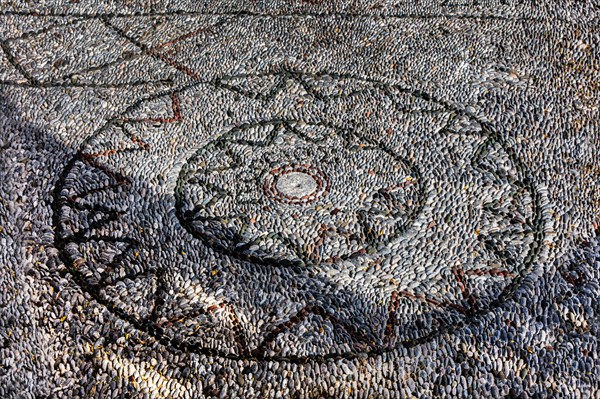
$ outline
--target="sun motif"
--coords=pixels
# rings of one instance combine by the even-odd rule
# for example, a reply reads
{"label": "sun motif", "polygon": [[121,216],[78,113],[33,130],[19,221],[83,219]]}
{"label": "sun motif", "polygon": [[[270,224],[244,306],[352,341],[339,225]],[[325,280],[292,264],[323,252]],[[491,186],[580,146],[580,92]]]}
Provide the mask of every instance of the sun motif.
{"label": "sun motif", "polygon": [[378,249],[405,230],[417,215],[424,193],[417,178],[418,172],[409,162],[378,144],[344,130],[322,124],[309,124],[296,121],[258,122],[238,128],[199,149],[181,170],[177,191],[178,214],[183,224],[196,236],[215,248],[243,259],[272,264],[333,262],[353,258]]}
{"label": "sun motif", "polygon": [[424,341],[503,302],[533,267],[544,240],[544,216],[540,197],[528,172],[506,140],[490,126],[457,107],[398,86],[350,76],[285,72],[227,77],[142,101],[88,138],[60,176],[54,192],[55,243],[68,270],[80,286],[115,315],[166,345],[193,352],[243,359],[321,359],[387,351]]}

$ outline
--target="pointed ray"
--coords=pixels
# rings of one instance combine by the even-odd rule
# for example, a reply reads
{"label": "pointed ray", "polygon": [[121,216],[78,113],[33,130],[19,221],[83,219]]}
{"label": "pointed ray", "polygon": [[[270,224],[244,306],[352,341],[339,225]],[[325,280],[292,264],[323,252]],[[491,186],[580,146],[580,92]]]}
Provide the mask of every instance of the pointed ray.
{"label": "pointed ray", "polygon": [[279,74],[270,74],[266,75],[234,77],[219,80],[217,83],[218,86],[225,88],[243,95],[252,99],[267,100],[271,99],[280,91],[286,87],[286,76]]}
{"label": "pointed ray", "polygon": [[314,94],[318,98],[332,98],[347,97],[359,94],[368,91],[373,90],[375,87],[372,82],[349,77],[345,78],[338,78],[328,75],[324,75],[320,76],[308,76],[302,78],[302,82],[308,90]]}
{"label": "pointed ray", "polygon": [[176,92],[171,94],[169,98],[171,103],[170,111],[172,115],[168,116],[157,116],[136,118],[132,117],[126,118],[121,121],[131,123],[138,123],[142,122],[149,123],[172,123],[179,122],[183,120],[181,109],[181,103],[179,93]]}
{"label": "pointed ray", "polygon": [[351,324],[329,313],[322,307],[318,305],[309,305],[302,308],[296,315],[292,316],[289,320],[278,325],[266,335],[262,342],[252,351],[252,355],[260,359],[264,357],[267,350],[279,335],[290,330],[304,320],[310,315],[317,315],[331,322],[333,326],[345,332],[353,339],[355,343],[368,344],[375,347],[375,338],[369,335],[359,331]]}

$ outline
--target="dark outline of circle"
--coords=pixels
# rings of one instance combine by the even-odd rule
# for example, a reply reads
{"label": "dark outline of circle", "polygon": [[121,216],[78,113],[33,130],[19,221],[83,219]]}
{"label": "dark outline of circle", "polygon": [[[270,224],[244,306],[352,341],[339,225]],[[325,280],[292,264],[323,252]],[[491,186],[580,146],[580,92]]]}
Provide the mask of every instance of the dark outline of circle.
{"label": "dark outline of circle", "polygon": [[[200,240],[213,249],[227,256],[233,257],[239,260],[261,265],[280,267],[305,267],[315,264],[309,260],[305,259],[292,260],[269,256],[262,256],[238,251],[236,247],[232,248],[216,241],[219,238],[199,233],[182,212],[182,193],[183,188],[180,183],[183,179],[186,166],[197,158],[206,147],[215,143],[230,142],[229,136],[252,127],[264,125],[275,125],[279,124],[286,125],[297,122],[298,120],[281,120],[260,121],[241,124],[223,134],[214,140],[208,142],[197,150],[187,159],[178,176],[175,191],[175,205],[176,215],[181,225],[194,237]],[[407,221],[392,235],[384,241],[374,243],[370,242],[361,249],[366,251],[383,246],[400,236],[413,224],[424,207],[426,198],[425,185],[421,184],[422,176],[419,170],[408,160],[400,156],[382,143],[362,136],[348,129],[336,126],[331,123],[321,121],[317,123],[308,123],[311,125],[324,126],[335,131],[338,136],[348,144],[348,136],[361,139],[370,146],[374,146],[404,165],[416,178],[419,183],[419,203],[412,211]],[[346,254],[339,257],[338,262],[354,259],[364,254]]]}
{"label": "dark outline of circle", "polygon": [[[86,283],[84,276],[73,268],[73,264],[64,250],[67,241],[60,237],[61,191],[70,172],[77,161],[81,159],[82,153],[91,140],[121,120],[118,116],[112,119],[82,142],[77,152],[67,163],[58,177],[52,192],[52,222],[54,229],[54,245],[58,252],[58,258],[68,267],[66,273],[70,274],[78,285],[111,313],[128,323],[138,330],[148,334],[167,348],[212,357],[216,357],[236,361],[252,361],[261,362],[270,361],[303,364],[310,362],[323,362],[340,359],[353,360],[363,356],[372,357],[395,351],[400,347],[411,348],[436,338],[444,334],[450,334],[505,303],[526,280],[532,281],[531,270],[542,249],[544,238],[544,213],[542,209],[540,195],[527,168],[519,158],[513,148],[504,141],[499,133],[488,124],[469,112],[462,110],[454,105],[418,90],[409,89],[393,84],[386,84],[374,79],[363,78],[352,74],[341,74],[324,72],[317,74],[286,71],[272,71],[268,73],[237,75],[230,78],[241,78],[249,76],[265,76],[282,73],[294,76],[309,76],[315,78],[329,76],[335,79],[343,78],[360,80],[369,82],[393,99],[390,88],[442,105],[449,110],[478,122],[482,128],[482,133],[476,135],[486,137],[498,143],[503,148],[521,176],[532,197],[532,212],[534,216],[534,245],[530,246],[521,271],[488,306],[462,317],[460,321],[453,324],[448,324],[421,337],[397,342],[393,348],[379,348],[361,352],[334,353],[323,355],[293,356],[286,357],[276,356],[255,356],[233,355],[217,350],[187,343],[182,341],[176,342],[150,322],[137,320],[101,297],[98,288]],[[219,87],[219,78],[205,81],[198,81],[179,89],[166,91],[142,98],[125,109],[122,116],[145,103],[164,96],[185,91],[197,86],[208,84]]]}
{"label": "dark outline of circle", "polygon": [[[287,204],[307,204],[315,201],[328,193],[330,186],[330,180],[321,170],[315,167],[309,167],[305,165],[292,164],[288,164],[281,167],[281,168],[292,167],[292,170],[279,174],[276,177],[273,171],[269,172],[270,179],[265,181],[264,187],[264,191],[267,196],[279,202]],[[282,193],[276,188],[278,178],[284,175],[289,174],[294,172],[306,174],[312,177],[317,183],[317,188],[319,188],[319,182],[321,182],[321,187],[323,187],[323,181],[326,182],[324,189],[320,190],[316,190],[308,195],[301,197],[290,196]],[[279,196],[272,193],[275,191],[279,192]],[[305,197],[314,197],[311,199],[302,199]],[[311,171],[312,168],[316,173]],[[298,168],[304,168],[301,170]]]}

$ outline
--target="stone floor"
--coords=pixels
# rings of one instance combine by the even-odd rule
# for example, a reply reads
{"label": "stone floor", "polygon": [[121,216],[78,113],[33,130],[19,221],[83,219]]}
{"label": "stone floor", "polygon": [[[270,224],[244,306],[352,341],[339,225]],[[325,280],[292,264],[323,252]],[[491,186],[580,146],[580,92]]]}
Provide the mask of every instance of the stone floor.
{"label": "stone floor", "polygon": [[600,285],[600,111],[599,6],[593,3],[454,0],[398,1],[228,1],[154,0],[0,1],[0,398],[599,398]]}

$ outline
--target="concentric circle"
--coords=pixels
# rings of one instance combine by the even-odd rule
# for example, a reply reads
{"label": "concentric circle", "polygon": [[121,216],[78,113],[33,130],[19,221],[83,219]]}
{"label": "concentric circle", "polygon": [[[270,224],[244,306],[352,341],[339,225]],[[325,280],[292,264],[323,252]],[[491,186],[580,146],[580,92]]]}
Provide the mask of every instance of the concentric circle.
{"label": "concentric circle", "polygon": [[[409,161],[376,143],[359,136],[351,130],[324,124],[301,124],[297,121],[279,121],[260,122],[235,129],[197,151],[181,170],[176,191],[178,212],[184,226],[194,235],[218,251],[254,262],[278,265],[313,265],[323,263],[333,263],[356,258],[378,249],[402,233],[414,220],[424,200],[424,190],[417,177],[418,171]],[[317,141],[307,139],[303,132],[317,129],[321,132]],[[206,167],[218,163],[218,168]]]}
{"label": "concentric circle", "polygon": [[350,76],[280,72],[271,74],[229,77],[143,101],[89,137],[59,177],[53,197],[55,244],[69,272],[80,287],[114,314],[165,345],[181,350],[237,359],[309,361],[380,353],[423,342],[503,303],[532,269],[543,245],[546,216],[530,173],[501,134],[468,113],[423,93]]}

